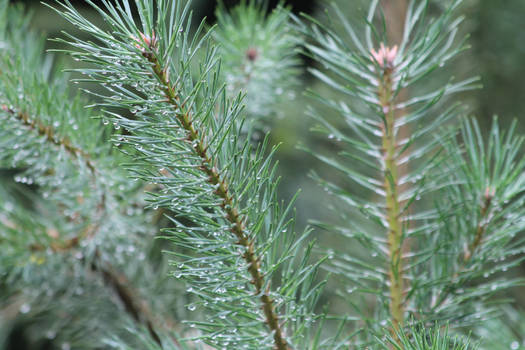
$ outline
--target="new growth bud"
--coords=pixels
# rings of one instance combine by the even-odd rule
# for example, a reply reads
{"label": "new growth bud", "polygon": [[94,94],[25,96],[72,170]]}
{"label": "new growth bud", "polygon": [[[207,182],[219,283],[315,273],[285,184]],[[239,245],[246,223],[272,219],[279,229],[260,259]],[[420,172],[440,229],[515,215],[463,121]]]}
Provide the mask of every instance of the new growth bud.
{"label": "new growth bud", "polygon": [[381,42],[380,47],[377,51],[371,48],[371,57],[380,67],[385,69],[389,69],[393,68],[395,59],[398,53],[398,49],[397,44],[391,48],[387,47]]}
{"label": "new growth bud", "polygon": [[485,190],[485,200],[488,201],[492,199],[494,197],[495,193],[495,189],[491,189],[491,187],[487,187]]}
{"label": "new growth bud", "polygon": [[253,48],[249,48],[246,52],[246,57],[249,61],[253,62],[257,59],[258,55],[257,49],[252,47]]}
{"label": "new growth bud", "polygon": [[142,33],[140,33],[140,39],[134,36],[132,36],[133,40],[136,42],[134,46],[144,52],[147,50],[145,49],[151,50],[155,50],[157,45],[157,39],[155,33],[156,32],[153,32],[151,37]]}

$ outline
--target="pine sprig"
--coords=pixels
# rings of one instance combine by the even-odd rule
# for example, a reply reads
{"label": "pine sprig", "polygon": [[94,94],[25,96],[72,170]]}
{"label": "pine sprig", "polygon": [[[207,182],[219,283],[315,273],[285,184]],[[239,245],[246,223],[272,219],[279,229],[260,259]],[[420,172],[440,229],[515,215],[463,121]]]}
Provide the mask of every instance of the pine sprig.
{"label": "pine sprig", "polygon": [[[303,333],[306,326],[314,320],[310,307],[319,296],[318,287],[312,284],[316,266],[308,267],[308,249],[305,255],[299,252],[306,235],[294,243],[293,220],[289,215],[292,205],[282,208],[277,199],[275,169],[269,157],[264,157],[267,141],[255,150],[241,133],[241,99],[227,100],[225,90],[220,81],[220,72],[215,49],[209,42],[210,31],[200,37],[203,25],[199,26],[196,34],[189,35],[188,5],[184,6],[178,1],[158,1],[155,8],[152,1],[136,1],[140,22],[134,22],[130,2],[122,1],[116,4],[104,3],[104,10],[92,4],[111,29],[105,31],[89,22],[68,3],[62,5],[62,16],[97,39],[100,44],[73,38],[74,56],[94,66],[83,71],[90,79],[101,83],[108,91],[104,104],[108,110],[107,116],[132,135],[120,137],[118,142],[139,151],[138,162],[128,165],[137,177],[159,185],[162,191],[152,194],[152,206],[168,208],[175,228],[165,230],[166,236],[176,244],[175,254],[177,270],[174,277],[183,277],[189,284],[188,291],[202,300],[187,307],[191,312],[200,304],[207,310],[206,320],[189,324],[199,328],[202,334],[196,338],[214,346],[287,349],[309,344]],[[132,118],[119,114],[114,108],[125,108],[133,114]],[[289,272],[294,268],[303,273],[299,277]],[[202,59],[197,63],[195,59],[199,54]]]}
{"label": "pine sprig", "polygon": [[[439,274],[432,279],[439,281],[439,285],[432,287],[432,293],[420,284],[421,290],[433,295],[428,313],[444,319],[458,314],[458,310],[462,310],[461,314],[472,319],[462,323],[477,322],[489,312],[498,311],[491,307],[487,309],[481,308],[481,303],[497,292],[515,285],[524,283],[521,279],[502,279],[494,276],[498,272],[505,271],[521,263],[524,240],[518,235],[524,228],[522,221],[523,185],[524,159],[518,154],[524,139],[515,134],[515,122],[507,132],[501,132],[495,119],[489,134],[488,142],[483,142],[484,138],[475,120],[464,120],[459,139],[451,139],[447,147],[448,153],[453,155],[446,164],[448,169],[454,169],[455,185],[443,189],[441,193],[441,201],[438,206],[443,225],[441,230],[442,252],[429,260],[432,270]],[[457,149],[464,149],[461,153],[457,154]],[[496,306],[496,300],[491,301]]]}
{"label": "pine sprig", "polygon": [[200,159],[199,169],[206,175],[208,184],[215,189],[215,193],[221,200],[220,206],[224,216],[231,226],[230,230],[235,236],[238,241],[234,242],[244,250],[242,256],[252,279],[251,283],[255,286],[255,294],[260,297],[267,324],[274,336],[275,348],[280,349],[288,349],[278,317],[275,311],[274,302],[271,297],[260,267],[259,259],[256,255],[256,250],[253,239],[247,229],[246,224],[247,217],[241,214],[239,208],[234,201],[234,197],[230,190],[229,179],[220,173],[216,163],[208,153],[208,146],[203,138],[195,128],[193,118],[189,111],[185,110],[180,101],[180,97],[176,94],[174,86],[171,85],[166,76],[167,68],[161,67],[160,63],[152,52],[144,51],[144,55],[153,67],[153,71],[160,83],[169,104],[177,111],[185,111],[176,114],[176,118],[187,134],[186,141],[190,143]]}
{"label": "pine sprig", "polygon": [[378,341],[381,345],[380,349],[391,350],[391,349],[398,350],[473,350],[478,348],[478,346],[472,344],[471,340],[458,337],[453,337],[448,334],[449,332],[448,327],[443,330],[438,327],[426,329],[420,325],[417,327],[412,327],[409,332],[402,331],[398,331],[395,338],[393,337],[387,337],[386,341],[378,339]]}
{"label": "pine sprig", "polygon": [[[362,28],[357,29],[345,19],[335,4],[332,12],[342,23],[340,32],[336,33],[314,19],[309,18],[311,25],[305,25],[297,18],[298,28],[311,39],[305,46],[305,53],[321,63],[324,69],[311,69],[312,74],[339,94],[340,99],[330,100],[312,93],[312,97],[324,108],[329,108],[342,118],[338,121],[330,120],[323,111],[314,110],[310,113],[319,124],[314,128],[337,142],[342,150],[336,155],[325,155],[313,150],[308,151],[323,162],[339,171],[349,181],[344,186],[327,182],[314,175],[326,189],[347,205],[346,212],[340,212],[344,222],[352,222],[351,226],[319,224],[339,233],[348,240],[356,241],[373,256],[354,256],[342,251],[337,253],[329,269],[348,281],[347,289],[372,294],[377,301],[375,319],[371,320],[372,328],[388,319],[397,330],[404,325],[408,314],[419,315],[413,305],[420,305],[415,293],[420,289],[420,268],[429,257],[436,253],[436,246],[429,245],[425,232],[438,232],[440,223],[436,210],[429,208],[423,200],[430,200],[441,189],[455,182],[440,168],[446,157],[439,141],[451,137],[452,133],[442,128],[463,113],[459,105],[444,106],[450,95],[476,87],[476,78],[453,83],[444,81],[442,87],[428,87],[428,91],[420,92],[423,80],[465,49],[464,41],[455,40],[461,19],[455,19],[453,13],[462,1],[450,1],[442,14],[433,19],[427,18],[429,1],[411,2],[409,6],[402,41],[397,45],[387,42],[386,31],[381,26],[377,1],[372,1]],[[412,92],[418,91],[418,96],[407,97],[405,88]],[[360,216],[367,225],[360,226],[357,221]],[[430,285],[438,282],[432,278]],[[360,33],[366,40],[359,40]]]}
{"label": "pine sprig", "polygon": [[289,22],[289,10],[280,5],[268,14],[268,5],[266,1],[244,0],[238,5],[229,11],[221,2],[216,10],[217,20],[217,26],[213,33],[213,38],[219,47],[219,54],[221,58],[222,72],[227,85],[228,94],[231,98],[240,92],[244,93],[245,112],[249,118],[256,119],[272,117],[277,113],[277,104],[283,99],[283,95],[293,94],[292,89],[296,83],[299,63],[295,50],[299,43],[298,37]]}
{"label": "pine sprig", "polygon": [[37,132],[41,136],[45,136],[48,142],[65,149],[73,158],[77,158],[81,157],[91,172],[95,174],[96,169],[89,155],[81,149],[71,144],[68,139],[56,137],[54,129],[50,126],[45,124],[36,118],[32,118],[27,114],[22,112],[18,112],[6,105],[2,105],[0,108],[5,112],[17,119],[25,126]]}
{"label": "pine sprig", "polygon": [[[145,324],[150,330],[150,336],[159,341],[158,333],[164,332],[167,322],[159,322],[151,316],[152,304],[142,293],[131,292],[137,279],[127,253],[132,250],[136,261],[145,260],[145,250],[150,243],[139,240],[152,229],[142,208],[144,204],[139,183],[130,183],[124,170],[114,166],[128,158],[110,147],[107,133],[101,127],[101,123],[93,118],[93,111],[83,107],[87,102],[67,89],[67,76],[55,72],[55,63],[50,55],[43,55],[43,38],[37,36],[29,29],[30,17],[23,14],[22,7],[8,6],[7,1],[1,1],[1,15],[5,19],[0,27],[2,47],[0,61],[1,80],[0,97],[0,166],[16,173],[14,180],[21,184],[2,183],[0,233],[0,245],[2,252],[2,268],[0,272],[4,281],[10,281],[2,294],[8,304],[3,306],[21,304],[17,320],[27,315],[38,316],[44,321],[36,324],[34,334],[56,338],[56,330],[67,322],[70,327],[59,336],[74,342],[77,349],[96,345],[91,336],[112,330],[119,333],[117,324],[102,329],[106,320],[131,318],[138,324]],[[101,313],[98,324],[90,324],[93,315],[84,309],[86,298],[99,292],[100,304],[111,316]],[[160,280],[154,283],[150,280],[146,286],[166,288]],[[25,185],[35,186],[31,196],[18,194],[28,190]],[[70,314],[75,312],[82,316],[71,321]],[[11,194],[14,188],[20,188],[16,195]],[[71,283],[71,275],[79,281]]]}

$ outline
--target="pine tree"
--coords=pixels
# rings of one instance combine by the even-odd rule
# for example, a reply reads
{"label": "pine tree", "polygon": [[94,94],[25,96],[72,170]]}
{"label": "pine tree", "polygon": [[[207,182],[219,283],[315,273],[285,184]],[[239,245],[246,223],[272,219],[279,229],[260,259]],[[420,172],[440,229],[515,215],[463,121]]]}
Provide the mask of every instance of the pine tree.
{"label": "pine tree", "polygon": [[[7,169],[0,184],[0,340],[5,347],[12,328],[21,323],[35,346],[47,342],[63,349],[411,349],[418,350],[519,349],[512,327],[522,327],[525,317],[506,307],[498,292],[523,283],[502,273],[521,263],[524,250],[525,159],[520,155],[523,140],[513,126],[502,132],[496,118],[487,138],[453,95],[479,87],[477,77],[459,81],[445,76],[448,63],[468,46],[457,37],[462,19],[456,16],[461,0],[448,1],[437,14],[429,1],[412,1],[408,6],[401,41],[395,43],[378,0],[372,1],[365,19],[359,23],[348,20],[336,4],[328,12],[328,23],[307,16],[295,17],[283,5],[270,12],[265,2],[244,1],[232,10],[218,6],[216,28],[192,21],[190,2],[175,0],[128,0],[88,2],[102,21],[89,19],[67,1],[47,4],[82,32],[55,39],[80,64],[66,74],[50,53],[43,54],[43,39],[30,31],[30,19],[21,8],[1,0],[0,168]],[[295,230],[294,199],[289,204],[280,200],[278,172],[270,137],[272,118],[300,77],[298,49],[319,63],[310,74],[335,92],[310,91],[314,131],[327,136],[337,153],[304,148],[341,176],[334,182],[313,171],[312,175],[337,202],[329,209],[341,219],[330,223],[312,218],[311,228]],[[320,302],[327,279],[340,287],[336,294],[354,311],[334,310]],[[341,236],[342,245],[324,252],[315,249],[312,231]],[[71,81],[91,84],[75,94],[69,85]]]}

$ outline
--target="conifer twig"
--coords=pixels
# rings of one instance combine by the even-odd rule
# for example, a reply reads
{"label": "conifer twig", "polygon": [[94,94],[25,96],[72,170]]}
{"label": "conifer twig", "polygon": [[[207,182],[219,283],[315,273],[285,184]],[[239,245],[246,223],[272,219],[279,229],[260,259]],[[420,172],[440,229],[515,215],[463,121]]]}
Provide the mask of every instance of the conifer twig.
{"label": "conifer twig", "polygon": [[[160,327],[171,330],[175,328],[175,322],[164,317],[161,324],[154,317],[148,302],[140,297],[124,274],[120,272],[107,262],[102,263],[99,251],[97,250],[90,265],[92,271],[100,275],[107,286],[114,290],[117,297],[124,307],[125,311],[131,316],[134,321],[145,325],[152,338],[158,345],[162,347],[162,343],[160,338],[156,329]],[[78,238],[85,234],[81,234],[63,243],[52,243],[49,248],[55,253],[60,253],[68,251],[78,246],[80,239]],[[42,251],[48,249],[42,245],[30,245],[31,251]],[[174,344],[178,345],[177,339],[172,337]],[[92,232],[97,231],[94,228]]]}
{"label": "conifer twig", "polygon": [[494,192],[491,192],[490,188],[487,188],[485,192],[484,199],[482,204],[480,208],[480,219],[477,225],[474,239],[469,246],[465,253],[464,258],[464,262],[467,263],[471,259],[473,254],[478,247],[481,243],[490,220],[487,220],[489,213],[489,209],[491,205],[494,196]]}
{"label": "conifer twig", "polygon": [[[94,161],[89,153],[79,147],[74,145],[65,137],[59,138],[56,133],[53,127],[45,124],[38,118],[32,117],[27,113],[17,110],[2,103],[0,108],[7,113],[20,121],[24,125],[35,131],[40,135],[45,137],[47,141],[56,146],[61,147],[73,158],[83,161],[93,177],[99,174],[99,170],[97,169]],[[48,247],[38,244],[34,244],[29,247],[33,251],[42,251],[49,248],[54,252],[58,252],[67,251],[78,247],[83,239],[93,237],[98,230],[100,223],[94,225],[90,225],[78,235],[71,238],[63,242],[54,242]],[[104,211],[106,204],[106,195],[102,194],[100,202],[97,205],[97,212]]]}
{"label": "conifer twig", "polygon": [[[147,302],[138,297],[127,278],[107,263],[103,266],[96,261],[101,259],[98,250],[95,255],[95,260],[91,262],[91,269],[100,274],[107,285],[113,289],[126,310],[136,322],[143,323],[147,328],[152,338],[158,345],[162,347],[162,342],[155,328],[158,326],[158,322],[155,321]],[[40,135],[45,137],[47,141],[66,150],[68,154],[74,158],[83,160],[94,177],[98,171],[89,154],[80,148],[75,146],[66,138],[58,138],[54,130],[51,126],[47,126],[37,118],[32,118],[26,113],[18,111],[5,105],[0,105],[1,109],[19,120],[24,125],[36,131]],[[52,241],[48,247],[41,244],[33,244],[28,247],[32,251],[44,251],[48,249],[55,253],[59,253],[69,251],[77,248],[83,239],[95,236],[100,226],[100,221],[94,225],[90,225],[79,234],[65,241]],[[105,194],[103,194],[100,202],[97,206],[97,211],[101,211],[105,210]],[[165,319],[163,324],[170,325],[170,329],[174,323]],[[178,345],[178,341],[173,337],[174,344]]]}
{"label": "conifer twig", "polygon": [[66,138],[58,138],[55,133],[54,129],[50,126],[47,126],[37,118],[32,118],[25,112],[18,111],[3,104],[0,108],[4,111],[18,119],[25,125],[38,132],[39,135],[46,137],[47,141],[64,148],[72,157],[77,158],[83,157],[86,165],[94,175],[97,172],[94,164],[89,154],[77,147],[71,144],[71,142]]}
{"label": "conifer twig", "polygon": [[[47,141],[54,145],[65,149],[70,156],[76,159],[82,159],[90,171],[93,178],[98,172],[90,155],[85,151],[78,147],[73,145],[66,137],[58,138],[53,127],[47,125],[37,118],[29,116],[29,114],[14,109],[2,103],[1,108],[5,112],[19,120],[24,125],[35,131],[40,135],[45,137]],[[36,251],[42,251],[49,248],[54,252],[58,252],[70,250],[76,248],[84,238],[93,237],[98,229],[99,223],[88,226],[82,233],[63,242],[54,242],[48,247],[38,244],[32,244],[29,250]],[[106,195],[102,194],[101,199],[97,207],[97,211],[103,211],[106,205]]]}
{"label": "conifer twig", "polygon": [[[465,250],[462,263],[458,269],[454,274],[454,278],[456,278],[463,272],[464,272],[468,263],[472,258],[477,248],[481,245],[483,237],[485,236],[486,230],[490,222],[489,223],[488,217],[490,212],[489,209],[492,203],[493,198],[495,194],[488,186],[485,192],[483,203],[480,206],[480,218],[475,231],[475,237]],[[439,299],[432,306],[433,310],[439,307],[447,300],[447,298],[454,289],[454,285],[449,285],[443,292]]]}
{"label": "conifer twig", "polygon": [[187,134],[187,139],[200,159],[200,169],[208,176],[208,183],[217,188],[215,192],[223,201],[220,206],[227,221],[231,223],[231,231],[237,238],[236,244],[246,249],[242,256],[248,265],[248,271],[252,278],[251,282],[255,287],[255,294],[260,298],[267,325],[273,333],[274,345],[277,350],[288,350],[289,348],[280,324],[278,315],[275,310],[274,302],[270,296],[268,288],[264,290],[264,276],[260,269],[260,261],[255,252],[254,242],[246,231],[245,223],[246,219],[239,211],[234,202],[234,198],[229,188],[228,179],[220,174],[220,170],[216,167],[208,153],[208,147],[204,138],[194,126],[190,111],[183,112],[184,106],[181,102],[175,87],[169,82],[167,69],[161,66],[156,56],[155,49],[155,40],[145,41],[148,46],[143,52],[144,57],[151,63],[153,71],[160,83],[168,103],[175,108],[177,118]]}
{"label": "conifer twig", "polygon": [[377,52],[372,49],[372,56],[380,70],[378,94],[378,99],[384,115],[383,122],[381,126],[382,140],[382,148],[384,163],[384,187],[386,195],[386,204],[388,227],[388,247],[390,259],[389,263],[390,295],[390,311],[394,327],[398,328],[402,326],[404,321],[404,306],[403,298],[404,290],[403,267],[403,230],[401,212],[401,204],[399,196],[399,173],[396,152],[398,142],[397,138],[395,106],[393,86],[394,70],[393,62],[397,53],[397,46],[386,48],[382,43],[380,48]]}
{"label": "conifer twig", "polygon": [[[107,262],[102,263],[100,253],[96,250],[95,259],[91,263],[91,269],[102,276],[105,283],[114,290],[116,295],[124,307],[125,311],[132,317],[135,322],[145,325],[152,339],[162,348],[162,341],[156,329],[161,328],[172,330],[175,328],[173,321],[163,318],[161,323],[155,318],[147,301],[141,298],[132,286],[126,276],[118,271],[111,265]],[[171,337],[174,344],[180,345],[175,337]]]}

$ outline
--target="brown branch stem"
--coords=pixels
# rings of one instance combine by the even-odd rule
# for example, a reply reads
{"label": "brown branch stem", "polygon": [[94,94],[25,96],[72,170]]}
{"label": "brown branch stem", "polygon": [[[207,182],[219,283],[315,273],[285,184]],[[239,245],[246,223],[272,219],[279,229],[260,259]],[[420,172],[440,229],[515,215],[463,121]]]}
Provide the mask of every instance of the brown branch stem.
{"label": "brown branch stem", "polygon": [[[52,126],[47,125],[37,118],[31,117],[28,113],[16,110],[2,103],[0,109],[17,119],[24,125],[35,131],[40,135],[45,137],[48,142],[64,149],[73,158],[84,161],[84,162],[94,178],[98,172],[96,167],[89,154],[80,148],[75,146],[65,137],[59,138]],[[29,247],[31,251],[42,251],[49,248],[54,252],[60,252],[70,250],[76,248],[80,243],[84,239],[93,237],[98,229],[99,224],[90,225],[78,235],[63,241],[54,240],[49,247],[44,246],[40,244],[33,244]],[[96,206],[98,211],[104,210],[106,201],[106,197],[103,193],[100,203]]]}
{"label": "brown branch stem", "polygon": [[406,90],[398,91],[399,95],[395,97],[394,86],[394,75],[395,71],[394,62],[398,46],[393,46],[395,42],[399,46],[403,33],[403,25],[407,10],[406,0],[383,0],[382,5],[385,13],[387,34],[391,47],[383,51],[383,61],[377,62],[382,70],[378,79],[379,83],[378,98],[383,112],[382,141],[384,164],[384,184],[386,196],[386,213],[388,225],[389,279],[390,302],[389,307],[393,326],[396,330],[403,326],[405,309],[404,299],[405,295],[404,262],[403,256],[409,251],[408,241],[404,239],[403,230],[403,217],[406,213],[403,208],[405,203],[400,200],[400,193],[406,190],[406,185],[399,184],[399,179],[408,172],[408,165],[397,165],[399,141],[411,132],[407,126],[399,127],[395,125],[397,118],[407,111],[396,111],[395,98],[406,98]]}
{"label": "brown branch stem", "polygon": [[[469,263],[478,247],[480,246],[485,235],[489,222],[488,218],[490,214],[490,208],[494,196],[494,192],[487,188],[485,194],[483,202],[480,206],[480,219],[476,226],[474,239],[466,248],[464,253],[463,260],[458,269],[454,274],[454,280],[466,269],[466,265]],[[447,287],[432,306],[432,310],[441,306],[446,300],[448,296],[455,288],[454,284]]]}
{"label": "brown branch stem", "polygon": [[144,56],[150,62],[154,73],[161,85],[168,104],[174,107],[178,121],[187,134],[187,141],[192,144],[193,149],[200,159],[200,169],[208,178],[207,182],[216,188],[215,194],[223,201],[220,206],[225,218],[231,225],[231,231],[237,239],[236,244],[244,249],[243,257],[248,266],[248,271],[252,278],[251,282],[255,287],[255,295],[259,296],[267,325],[273,334],[275,349],[280,350],[288,350],[289,348],[282,329],[274,306],[274,302],[269,293],[269,287],[265,287],[264,275],[261,271],[260,261],[255,252],[254,242],[246,229],[246,217],[240,214],[235,202],[234,197],[229,188],[229,180],[221,174],[208,153],[208,146],[203,135],[194,126],[190,111],[183,111],[178,94],[168,78],[167,68],[162,67],[156,56],[154,44],[142,52]]}
{"label": "brown branch stem", "polygon": [[[171,331],[176,329],[175,322],[169,319],[164,318],[157,320],[153,315],[150,307],[147,301],[141,298],[125,275],[117,270],[107,262],[103,263],[99,253],[97,250],[90,265],[92,271],[98,274],[102,277],[105,284],[113,290],[127,313],[138,323],[145,325],[152,338],[158,345],[162,347],[162,343],[160,337],[155,329],[162,328]],[[65,242],[52,242],[49,247],[37,244],[30,245],[30,251],[43,251],[50,248],[53,253],[62,253],[70,250],[76,248],[81,241],[79,237],[85,237],[84,232]],[[98,225],[90,228],[89,232],[94,236],[98,229]],[[176,338],[172,337],[174,344],[179,345]]]}
{"label": "brown branch stem", "polygon": [[72,145],[70,141],[66,138],[58,138],[55,133],[54,129],[50,126],[45,125],[43,122],[36,118],[31,118],[27,113],[15,110],[5,105],[1,105],[0,108],[7,113],[21,121],[23,125],[27,126],[32,129],[37,131],[39,135],[46,137],[47,141],[57,146],[62,147],[74,158],[80,159],[80,157],[84,160],[86,165],[94,175],[96,173],[96,169],[89,155],[81,149]]}
{"label": "brown branch stem", "polygon": [[[156,329],[161,328],[172,331],[176,328],[175,323],[171,320],[164,318],[160,320],[154,317],[149,304],[139,296],[126,276],[115,269],[113,266],[106,262],[103,263],[98,250],[91,264],[92,271],[101,275],[106,285],[112,288],[127,313],[132,317],[135,322],[142,324],[146,327],[153,340],[162,348],[162,342]],[[172,337],[172,340],[175,345],[180,345],[175,337]]]}
{"label": "brown branch stem", "polygon": [[[95,259],[91,264],[92,271],[99,273],[107,285],[113,289],[128,314],[137,322],[144,324],[147,328],[152,338],[158,345],[162,347],[162,342],[155,328],[160,327],[160,323],[154,319],[147,302],[139,297],[132,287],[130,282],[124,275],[116,270],[106,262],[103,267],[98,251],[95,255]],[[59,147],[63,147],[69,155],[76,159],[82,159],[94,177],[98,172],[89,154],[83,150],[75,146],[66,138],[58,138],[53,128],[44,124],[43,122],[36,118],[32,118],[26,113],[17,111],[5,105],[1,105],[0,108],[5,112],[16,118],[24,125],[35,131],[40,135],[45,137],[47,141]],[[100,222],[87,227],[79,234],[64,241],[53,240],[48,247],[41,244],[33,244],[28,247],[32,251],[44,251],[48,249],[55,253],[59,253],[69,251],[77,248],[82,240],[95,236],[100,226]],[[175,328],[173,321],[162,319],[163,327],[171,330]],[[100,202],[97,206],[97,211],[105,211],[105,195],[103,194]],[[174,344],[178,346],[178,341],[173,337]]]}
{"label": "brown branch stem", "polygon": [[385,65],[378,95],[384,115],[384,123],[382,126],[382,142],[384,162],[384,186],[386,194],[386,205],[388,228],[388,247],[390,259],[389,263],[390,301],[390,312],[393,324],[396,329],[404,324],[404,305],[403,301],[404,295],[403,262],[403,226],[401,214],[401,203],[399,197],[399,171],[397,163],[396,152],[397,136],[395,124],[395,112],[393,90],[393,68]]}
{"label": "brown branch stem", "polygon": [[465,252],[464,259],[464,263],[468,263],[476,249],[480,246],[488,225],[488,221],[489,209],[491,205],[494,194],[488,187],[485,193],[484,200],[480,208],[480,219],[478,223],[476,228],[474,240],[470,244]]}

